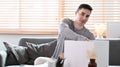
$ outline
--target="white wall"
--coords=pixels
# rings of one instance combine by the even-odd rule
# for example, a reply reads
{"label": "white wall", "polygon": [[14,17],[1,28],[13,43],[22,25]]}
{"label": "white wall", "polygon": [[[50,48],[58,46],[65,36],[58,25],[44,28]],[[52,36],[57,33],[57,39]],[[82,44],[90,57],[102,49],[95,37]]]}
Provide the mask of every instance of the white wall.
{"label": "white wall", "polygon": [[3,41],[8,42],[10,44],[18,45],[18,43],[21,37],[22,38],[26,37],[29,38],[40,38],[49,37],[47,38],[52,37],[57,37],[57,35],[0,35],[0,50],[5,50],[5,48],[3,44]]}

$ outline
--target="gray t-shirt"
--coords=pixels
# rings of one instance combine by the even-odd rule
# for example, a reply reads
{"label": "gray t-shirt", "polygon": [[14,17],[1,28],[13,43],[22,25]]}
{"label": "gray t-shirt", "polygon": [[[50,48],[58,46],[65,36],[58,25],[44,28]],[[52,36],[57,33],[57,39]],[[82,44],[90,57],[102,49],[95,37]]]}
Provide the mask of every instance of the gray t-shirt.
{"label": "gray t-shirt", "polygon": [[95,39],[93,34],[86,28],[84,27],[83,29],[79,30],[75,29],[73,23],[75,22],[70,19],[66,18],[62,20],[60,25],[59,28],[59,32],[57,41],[57,45],[53,55],[52,58],[58,58],[59,54],[64,52],[64,41],[66,40],[70,40],[83,41],[87,38],[91,40],[94,40]]}
{"label": "gray t-shirt", "polygon": [[[74,21],[68,18],[64,18],[66,19],[63,19],[61,24],[60,25],[60,30],[62,30],[62,32],[65,27],[64,25],[68,25],[69,29],[70,29],[75,33],[79,35],[83,36],[91,40],[94,40],[95,38],[93,34],[94,33],[91,33],[88,29],[84,27],[83,29],[79,30],[75,28],[73,24],[74,22]],[[68,33],[68,35],[69,35],[69,34]]]}

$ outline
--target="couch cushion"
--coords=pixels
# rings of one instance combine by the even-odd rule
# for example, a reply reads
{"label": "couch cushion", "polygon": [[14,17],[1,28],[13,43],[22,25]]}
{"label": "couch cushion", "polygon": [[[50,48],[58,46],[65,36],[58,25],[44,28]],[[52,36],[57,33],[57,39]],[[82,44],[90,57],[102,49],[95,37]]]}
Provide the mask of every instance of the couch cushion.
{"label": "couch cushion", "polygon": [[34,64],[34,60],[38,57],[42,56],[43,57],[51,57],[53,55],[55,48],[55,46],[57,42],[57,40],[52,41],[47,43],[40,44],[36,44],[28,42],[26,42],[27,44],[27,48],[28,46],[27,50],[30,60],[28,63],[29,64]]}

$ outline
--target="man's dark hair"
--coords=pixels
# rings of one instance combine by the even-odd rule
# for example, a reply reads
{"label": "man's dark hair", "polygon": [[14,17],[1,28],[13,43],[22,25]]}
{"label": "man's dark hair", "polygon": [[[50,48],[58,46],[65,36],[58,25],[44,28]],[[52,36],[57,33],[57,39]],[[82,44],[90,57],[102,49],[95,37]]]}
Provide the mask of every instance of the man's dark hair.
{"label": "man's dark hair", "polygon": [[78,11],[83,8],[86,9],[90,10],[90,12],[93,10],[91,6],[87,4],[82,4],[78,7],[77,11]]}

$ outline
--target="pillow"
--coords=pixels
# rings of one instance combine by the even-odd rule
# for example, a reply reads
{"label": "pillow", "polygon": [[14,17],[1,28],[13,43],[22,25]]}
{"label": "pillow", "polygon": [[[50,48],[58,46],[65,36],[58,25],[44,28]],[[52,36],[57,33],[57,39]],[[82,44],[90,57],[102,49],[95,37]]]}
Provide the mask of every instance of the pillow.
{"label": "pillow", "polygon": [[28,55],[26,51],[27,47],[17,46],[11,45],[6,42],[3,42],[8,52],[12,52],[15,57],[15,58],[18,62],[19,64],[23,64],[27,62],[28,60]]}
{"label": "pillow", "polygon": [[46,43],[40,44],[36,44],[28,42],[26,42],[28,49],[27,47],[27,51],[30,59],[29,61],[31,61],[27,63],[30,64],[34,64],[34,61],[36,58],[41,56],[42,57],[51,57],[53,55],[57,41],[58,40],[56,40]]}
{"label": "pillow", "polygon": [[7,55],[6,61],[7,60],[5,64],[5,66],[12,65],[18,65],[19,64],[15,57],[15,55],[11,52],[9,50],[9,53]]}

